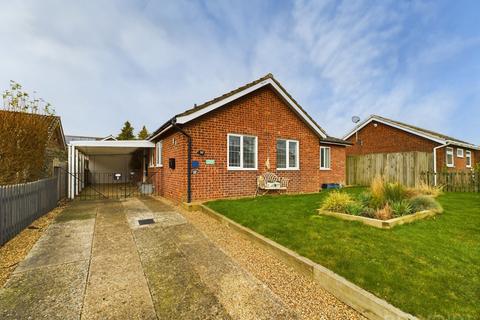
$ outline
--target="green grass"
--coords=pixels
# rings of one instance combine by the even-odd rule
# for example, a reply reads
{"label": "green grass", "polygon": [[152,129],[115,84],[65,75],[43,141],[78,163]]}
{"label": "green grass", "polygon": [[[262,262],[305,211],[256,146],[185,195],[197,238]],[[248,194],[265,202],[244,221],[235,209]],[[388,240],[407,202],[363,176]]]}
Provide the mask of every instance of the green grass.
{"label": "green grass", "polygon": [[[421,317],[430,318],[436,315],[451,319],[480,319],[480,194],[466,193],[447,193],[437,198],[444,208],[444,212],[436,217],[387,230],[376,229],[357,222],[349,222],[330,217],[318,215],[316,209],[319,208],[327,192],[317,194],[290,196],[271,196],[234,200],[221,200],[208,203],[209,207],[265,236],[332,270],[405,311]],[[350,193],[360,193],[362,188],[344,189]]]}

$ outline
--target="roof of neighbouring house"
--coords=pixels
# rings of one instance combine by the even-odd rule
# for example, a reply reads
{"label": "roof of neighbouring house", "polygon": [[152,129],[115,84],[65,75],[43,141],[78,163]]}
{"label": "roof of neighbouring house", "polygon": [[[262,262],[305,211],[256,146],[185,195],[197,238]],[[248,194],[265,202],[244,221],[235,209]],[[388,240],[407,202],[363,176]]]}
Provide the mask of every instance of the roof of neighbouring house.
{"label": "roof of neighbouring house", "polygon": [[68,144],[73,141],[113,141],[117,140],[113,135],[105,136],[107,137],[89,136],[71,135],[67,135],[65,136],[66,140],[67,144]]}
{"label": "roof of neighbouring house", "polygon": [[479,146],[477,146],[468,142],[461,140],[442,134],[429,130],[408,124],[376,115],[371,115],[370,117],[360,123],[352,130],[343,137],[345,140],[349,138],[356,132],[360,130],[370,122],[375,121],[394,127],[399,129],[425,138],[442,144],[446,144],[449,143],[461,145],[475,149],[479,149]]}
{"label": "roof of neighbouring house", "polygon": [[285,101],[304,121],[309,126],[313,129],[323,142],[340,144],[345,145],[351,144],[341,139],[330,137],[316,122],[296,101],[283,87],[274,77],[270,72],[269,74],[213,99],[202,104],[189,109],[176,115],[170,120],[164,124],[150,135],[147,139],[152,139],[170,128],[172,121],[178,124],[183,124],[225,105],[240,98],[249,93],[268,85],[270,85]]}

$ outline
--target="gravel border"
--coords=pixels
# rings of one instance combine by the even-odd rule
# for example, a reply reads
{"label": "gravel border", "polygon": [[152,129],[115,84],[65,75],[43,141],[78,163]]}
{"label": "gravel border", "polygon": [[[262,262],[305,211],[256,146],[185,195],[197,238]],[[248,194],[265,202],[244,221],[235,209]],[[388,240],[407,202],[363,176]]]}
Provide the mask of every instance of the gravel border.
{"label": "gravel border", "polygon": [[329,293],[313,281],[300,274],[261,247],[248,240],[211,217],[199,212],[190,212],[180,208],[182,214],[197,228],[203,232],[220,248],[239,263],[242,267],[268,286],[287,306],[291,308],[304,319],[365,319],[364,317]]}
{"label": "gravel border", "polygon": [[26,228],[2,246],[0,248],[0,289],[5,284],[19,263],[24,260],[28,253],[58,215],[62,212],[65,207],[63,204],[39,218],[33,222]]}

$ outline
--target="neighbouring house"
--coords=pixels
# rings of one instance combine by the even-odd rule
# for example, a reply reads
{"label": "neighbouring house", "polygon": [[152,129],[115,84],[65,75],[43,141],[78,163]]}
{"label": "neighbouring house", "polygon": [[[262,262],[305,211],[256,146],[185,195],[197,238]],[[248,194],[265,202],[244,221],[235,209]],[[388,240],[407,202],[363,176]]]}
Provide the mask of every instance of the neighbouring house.
{"label": "neighbouring house", "polygon": [[1,125],[0,126],[0,184],[11,184],[29,182],[54,175],[54,167],[62,166],[66,164],[67,158],[67,146],[60,117],[56,116],[5,110],[0,110]]}
{"label": "neighbouring house", "polygon": [[257,176],[267,172],[273,172],[279,176],[290,179],[287,193],[318,192],[324,183],[345,183],[345,152],[349,142],[329,136],[306,112],[280,84],[272,75],[268,75],[214,99],[177,115],[164,124],[149,136],[148,140],[155,144],[155,148],[150,149],[147,173],[152,179],[158,194],[177,201],[191,201],[229,197],[249,196],[255,194]]}
{"label": "neighbouring house", "polygon": [[[360,123],[352,130],[342,138],[353,145],[346,150],[347,156],[351,156],[379,154],[406,153],[412,152],[421,153],[427,153],[431,162],[428,167],[435,172],[452,171],[469,171],[473,169],[476,164],[480,162],[479,152],[480,147],[470,143],[438,133],[411,125],[376,115],[372,115],[367,119]],[[408,164],[408,160],[404,160],[404,164]],[[407,168],[408,171],[413,170],[413,168]]]}

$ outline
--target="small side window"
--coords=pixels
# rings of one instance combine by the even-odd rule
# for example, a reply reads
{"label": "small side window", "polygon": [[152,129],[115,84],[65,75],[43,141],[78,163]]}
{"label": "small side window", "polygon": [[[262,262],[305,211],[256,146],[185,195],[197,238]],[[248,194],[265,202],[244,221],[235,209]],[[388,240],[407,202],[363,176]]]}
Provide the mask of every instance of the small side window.
{"label": "small side window", "polygon": [[460,148],[457,148],[457,157],[462,158],[464,157],[464,150]]}
{"label": "small side window", "polygon": [[448,147],[446,149],[446,166],[449,167],[454,167],[454,155],[453,148],[449,147]]}
{"label": "small side window", "polygon": [[467,168],[471,168],[472,166],[472,156],[471,151],[467,150],[465,155],[466,157],[466,166]]}

